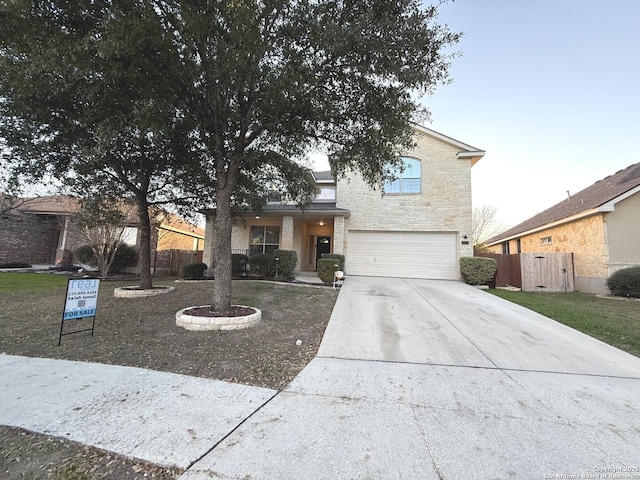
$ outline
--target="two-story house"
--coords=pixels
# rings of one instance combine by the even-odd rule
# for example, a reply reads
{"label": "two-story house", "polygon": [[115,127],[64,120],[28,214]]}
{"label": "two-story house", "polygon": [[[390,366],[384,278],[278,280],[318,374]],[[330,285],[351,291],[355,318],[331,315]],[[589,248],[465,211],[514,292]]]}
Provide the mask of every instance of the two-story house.
{"label": "two-story house", "polygon": [[[289,203],[270,202],[259,215],[248,213],[234,223],[232,234],[232,248],[234,252],[267,253],[277,249],[296,250],[298,257],[297,271],[314,271],[318,259],[324,253],[345,254],[347,275],[445,279],[460,279],[458,257],[473,255],[471,234],[472,212],[471,189],[471,168],[485,152],[424,127],[415,125],[416,147],[402,155],[406,166],[402,173],[397,172],[397,179],[384,185],[384,193],[370,189],[358,174],[335,180],[330,172],[315,172],[319,195],[305,211]],[[213,212],[207,219],[205,238],[204,262],[210,265],[212,260]]]}

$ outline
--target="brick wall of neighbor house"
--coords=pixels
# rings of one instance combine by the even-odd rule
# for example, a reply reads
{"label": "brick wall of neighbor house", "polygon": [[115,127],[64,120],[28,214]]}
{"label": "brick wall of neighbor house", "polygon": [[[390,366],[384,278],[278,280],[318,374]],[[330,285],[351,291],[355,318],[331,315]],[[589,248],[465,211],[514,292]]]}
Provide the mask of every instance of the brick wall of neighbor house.
{"label": "brick wall of neighbor house", "polygon": [[158,251],[169,250],[203,250],[203,241],[196,242],[196,238],[191,236],[168,230],[161,228],[158,229],[158,240],[157,249]]}
{"label": "brick wall of neighbor house", "polygon": [[[372,192],[361,178],[339,179],[337,183],[337,207],[351,210],[351,217],[345,221],[345,248],[348,252],[348,230],[426,231],[437,232],[457,232],[461,235],[470,235],[472,211],[471,190],[471,160],[456,159],[459,149],[430,136],[418,133],[416,139],[417,145],[414,150],[403,155],[421,160],[422,181],[420,194],[386,195],[382,197],[379,191]],[[472,245],[461,245],[458,240],[459,256],[473,256]]]}
{"label": "brick wall of neighbor house", "polygon": [[0,229],[2,233],[0,237],[0,263],[18,261],[33,264],[53,264],[58,244],[59,232],[59,224],[56,217],[50,216],[19,213],[12,212],[0,218]]}

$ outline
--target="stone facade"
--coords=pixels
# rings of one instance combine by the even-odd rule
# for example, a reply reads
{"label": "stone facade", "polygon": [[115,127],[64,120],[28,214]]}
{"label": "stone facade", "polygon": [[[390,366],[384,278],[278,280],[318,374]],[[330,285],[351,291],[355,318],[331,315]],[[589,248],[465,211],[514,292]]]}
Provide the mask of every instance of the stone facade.
{"label": "stone facade", "polygon": [[[520,245],[521,253],[536,253],[559,252],[574,253],[574,272],[577,290],[586,292],[599,293],[607,292],[605,281],[609,275],[608,254],[608,242],[606,228],[605,214],[597,214],[542,230],[520,237]],[[510,253],[519,253],[517,247],[517,240],[509,240]],[[493,253],[502,253],[502,247],[500,243],[489,248]],[[551,237],[550,242],[541,240]]]}
{"label": "stone facade", "polygon": [[[336,181],[335,205],[326,202],[327,208],[323,210],[321,200],[316,202],[314,211],[299,211],[271,209],[256,217],[249,214],[235,219],[232,231],[232,251],[246,251],[249,247],[251,226],[278,226],[280,230],[280,248],[295,250],[300,260],[296,270],[314,270],[321,245],[329,236],[331,240],[331,253],[348,255],[349,231],[410,232],[454,234],[456,241],[455,258],[473,255],[472,242],[470,238],[472,219],[471,178],[471,164],[483,156],[483,152],[427,129],[416,126],[416,147],[402,156],[420,160],[421,186],[419,193],[389,194],[382,196],[380,190],[372,190],[360,176],[353,174]],[[213,245],[215,216],[210,215],[207,220],[205,239],[204,262],[210,265],[215,262],[215,254]],[[333,188],[333,183],[324,179],[318,182],[321,187]]]}
{"label": "stone facade", "polygon": [[472,244],[463,245],[461,241],[464,235],[470,236],[472,220],[471,176],[471,161],[467,159],[458,159],[457,154],[460,149],[439,139],[425,135],[418,135],[416,148],[402,156],[418,159],[421,163],[421,194],[387,194],[382,196],[380,191],[372,191],[359,176],[351,176],[337,181],[337,207],[350,209],[351,215],[345,222],[345,241],[344,248],[348,251],[348,230],[424,232],[451,232],[459,234],[458,256],[473,256]]}

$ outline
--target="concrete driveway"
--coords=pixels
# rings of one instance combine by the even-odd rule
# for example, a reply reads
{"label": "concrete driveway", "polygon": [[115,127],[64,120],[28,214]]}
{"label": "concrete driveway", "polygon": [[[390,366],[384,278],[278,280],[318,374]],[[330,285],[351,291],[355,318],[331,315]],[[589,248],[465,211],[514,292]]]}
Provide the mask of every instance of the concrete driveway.
{"label": "concrete driveway", "polygon": [[578,478],[640,466],[640,359],[625,353],[539,315],[458,282],[350,277],[343,286],[317,357],[301,373],[286,390],[273,398],[185,474],[183,478],[198,479],[213,474],[226,478],[313,478],[502,479]]}

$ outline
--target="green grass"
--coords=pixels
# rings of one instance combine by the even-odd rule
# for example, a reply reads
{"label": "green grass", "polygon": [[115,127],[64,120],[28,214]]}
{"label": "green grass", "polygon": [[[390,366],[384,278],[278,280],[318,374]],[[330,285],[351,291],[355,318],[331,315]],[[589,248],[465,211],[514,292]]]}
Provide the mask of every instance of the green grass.
{"label": "green grass", "polygon": [[601,298],[591,294],[577,292],[567,293],[549,293],[515,292],[500,290],[489,290],[490,293],[523,306],[632,354],[640,357],[640,301],[626,300],[617,300]]}
{"label": "green grass", "polygon": [[19,291],[30,291],[66,287],[68,280],[67,275],[61,275],[30,273],[4,272],[0,272],[0,292]]}

